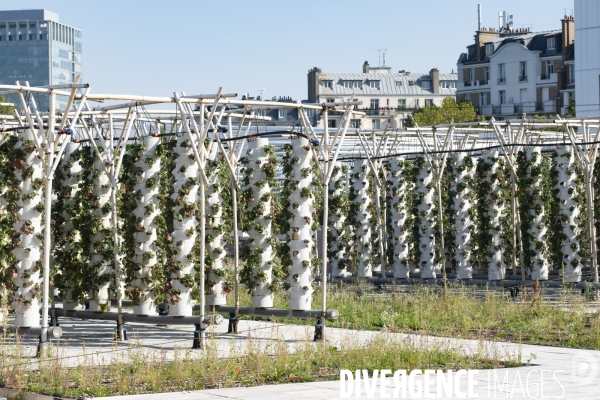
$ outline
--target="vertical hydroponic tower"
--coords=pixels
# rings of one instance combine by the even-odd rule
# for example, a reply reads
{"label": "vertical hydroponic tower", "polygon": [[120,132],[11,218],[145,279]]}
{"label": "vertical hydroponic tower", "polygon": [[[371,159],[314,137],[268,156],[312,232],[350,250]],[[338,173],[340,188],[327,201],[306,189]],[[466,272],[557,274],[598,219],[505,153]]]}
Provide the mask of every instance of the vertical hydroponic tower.
{"label": "vertical hydroponic tower", "polygon": [[274,151],[266,138],[257,138],[248,142],[247,149],[247,156],[245,160],[244,196],[246,203],[247,222],[243,229],[249,234],[249,240],[243,251],[247,261],[240,274],[240,279],[252,293],[252,307],[268,308],[273,307],[273,284],[274,280],[273,271],[274,250],[272,244],[271,188],[269,182],[274,178],[276,158]]}
{"label": "vertical hydroponic tower", "polygon": [[454,178],[451,182],[450,195],[453,199],[454,213],[453,217],[455,250],[454,257],[456,268],[456,275],[458,279],[472,279],[472,268],[470,260],[472,248],[471,241],[471,230],[473,226],[471,218],[472,196],[473,198],[471,180],[475,173],[475,166],[470,155],[463,153],[458,153],[454,159]]}
{"label": "vertical hydroponic tower", "polygon": [[371,252],[372,240],[372,232],[369,220],[371,216],[371,208],[372,199],[369,192],[368,165],[368,160],[358,160],[354,162],[353,171],[353,189],[355,197],[354,199],[356,212],[355,219],[356,252],[358,261],[358,277],[368,277],[372,276],[372,256]]}
{"label": "vertical hydroponic tower", "polygon": [[350,231],[347,220],[349,209],[349,197],[346,173],[349,167],[337,161],[334,167],[329,185],[329,211],[328,220],[329,224],[328,239],[328,256],[332,271],[332,276],[340,278],[351,276],[351,273],[348,268],[350,264],[347,256],[350,244]]}
{"label": "vertical hydroponic tower", "polygon": [[43,188],[45,184],[43,160],[39,156],[35,146],[34,133],[26,128],[18,137],[11,152],[7,157],[12,166],[13,174],[9,179],[13,184],[7,190],[5,197],[7,211],[13,214],[13,253],[15,264],[13,275],[14,289],[12,305],[15,311],[15,326],[24,327],[36,327],[40,325],[39,299],[41,298],[41,257],[43,252],[41,236],[42,230],[43,207],[44,203]]}
{"label": "vertical hydroponic tower", "polygon": [[292,138],[292,156],[290,160],[292,168],[290,179],[293,185],[290,190],[288,211],[291,213],[289,222],[290,226],[288,247],[290,252],[289,279],[290,288],[288,290],[290,297],[290,310],[310,310],[313,290],[312,285],[311,264],[314,246],[313,237],[315,232],[312,228],[315,217],[314,198],[312,184],[313,177],[311,148],[307,139],[302,137]]}
{"label": "vertical hydroponic tower", "polygon": [[501,170],[502,166],[501,157],[498,151],[494,150],[482,154],[482,161],[484,164],[484,177],[483,182],[486,188],[484,200],[488,223],[486,228],[487,230],[486,241],[487,243],[486,259],[488,267],[488,280],[501,280],[505,278],[505,266],[503,262],[503,247],[501,218],[505,207],[505,203],[500,186],[500,181],[502,174]]}
{"label": "vertical hydroponic tower", "polygon": [[176,158],[175,166],[173,170],[174,180],[174,192],[172,196],[175,205],[174,210],[172,244],[167,270],[171,279],[166,292],[170,301],[169,314],[176,316],[191,316],[193,306],[192,293],[195,272],[193,260],[194,256],[193,249],[195,244],[197,223],[196,216],[198,198],[199,178],[198,165],[194,157],[193,144],[183,136],[178,138],[174,151]]}
{"label": "vertical hydroponic tower", "polygon": [[420,272],[421,278],[427,279],[436,278],[435,257],[435,229],[436,223],[434,209],[436,200],[432,168],[430,162],[419,156],[415,161],[415,165],[418,169],[416,184],[418,206],[419,226]]}
{"label": "vertical hydroponic tower", "polygon": [[409,248],[408,232],[406,231],[405,226],[407,219],[407,192],[409,183],[405,178],[403,171],[407,166],[405,158],[399,158],[390,160],[389,187],[391,211],[391,223],[393,230],[393,238],[392,242],[394,247],[393,253],[394,269],[394,277],[397,279],[409,279],[410,268],[408,264]]}
{"label": "vertical hydroponic tower", "polygon": [[558,186],[557,184],[560,214],[559,218],[561,222],[563,230],[562,253],[565,273],[564,278],[565,282],[581,282],[581,262],[579,237],[580,231],[579,225],[580,205],[577,199],[577,184],[576,164],[575,157],[572,146],[564,146],[557,149],[556,166],[558,177]]}
{"label": "vertical hydroponic tower", "polygon": [[161,166],[160,157],[157,153],[157,148],[160,144],[160,137],[144,137],[144,153],[140,154],[134,166],[142,173],[136,175],[136,185],[134,189],[136,193],[136,207],[133,213],[136,219],[135,246],[133,261],[134,265],[134,280],[130,283],[134,290],[134,313],[142,315],[156,315],[155,296],[152,283],[158,261],[157,248],[157,228],[155,220],[160,213],[159,187]]}
{"label": "vertical hydroponic tower", "polygon": [[111,206],[110,179],[104,167],[104,162],[98,154],[92,153],[93,159],[92,177],[93,179],[93,205],[91,208],[91,217],[94,228],[92,232],[90,249],[92,270],[95,275],[94,279],[94,284],[89,294],[90,298],[90,311],[108,311],[110,307],[109,289],[113,272],[113,247]]}
{"label": "vertical hydroponic tower", "polygon": [[223,184],[228,182],[222,182],[222,170],[224,167],[222,161],[218,160],[208,160],[206,172],[208,180],[206,195],[206,252],[207,256],[205,262],[207,272],[206,291],[206,305],[223,305],[227,303],[225,288],[229,289],[225,282],[224,277],[226,272],[224,259],[226,254],[225,246],[226,244],[226,237],[229,233],[223,217],[223,212],[224,200],[222,194]]}
{"label": "vertical hydroponic tower", "polygon": [[547,229],[544,222],[545,216],[544,201],[542,197],[543,193],[542,158],[541,147],[536,146],[526,149],[526,155],[529,166],[527,172],[530,182],[528,189],[532,203],[528,205],[529,209],[529,250],[532,255],[531,274],[532,279],[547,280],[549,273],[549,268],[547,258],[547,246],[545,242]]}
{"label": "vertical hydroponic tower", "polygon": [[64,219],[64,225],[62,234],[64,239],[64,248],[62,252],[61,268],[61,277],[65,290],[63,301],[63,308],[67,310],[76,310],[84,308],[80,303],[81,293],[81,288],[78,284],[81,279],[78,269],[81,249],[80,248],[81,235],[75,227],[74,219],[78,217],[79,207],[77,196],[79,189],[79,182],[80,174],[83,169],[77,154],[81,145],[77,143],[67,143],[61,165],[63,178],[62,185],[65,191],[64,195],[65,199],[62,215]]}

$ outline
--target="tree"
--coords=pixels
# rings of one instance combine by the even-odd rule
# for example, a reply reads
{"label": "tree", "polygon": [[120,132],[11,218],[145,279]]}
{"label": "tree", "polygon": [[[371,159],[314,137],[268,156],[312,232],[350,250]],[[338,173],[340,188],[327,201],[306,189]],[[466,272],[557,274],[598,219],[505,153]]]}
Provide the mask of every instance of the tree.
{"label": "tree", "polygon": [[574,97],[570,97],[569,99],[569,103],[567,107],[567,113],[563,115],[566,118],[574,118],[576,115],[576,108],[575,99]]}
{"label": "tree", "polygon": [[[12,115],[14,112],[14,106],[0,106],[0,114],[3,115]],[[1,95],[0,96],[0,103],[6,103],[8,102],[5,96]]]}
{"label": "tree", "polygon": [[484,121],[485,117],[478,116],[472,103],[465,101],[457,103],[453,97],[446,97],[442,102],[442,106],[428,105],[414,112],[411,118],[407,118],[406,125],[408,127],[414,126],[414,122],[420,126],[430,126],[435,125],[456,123]]}

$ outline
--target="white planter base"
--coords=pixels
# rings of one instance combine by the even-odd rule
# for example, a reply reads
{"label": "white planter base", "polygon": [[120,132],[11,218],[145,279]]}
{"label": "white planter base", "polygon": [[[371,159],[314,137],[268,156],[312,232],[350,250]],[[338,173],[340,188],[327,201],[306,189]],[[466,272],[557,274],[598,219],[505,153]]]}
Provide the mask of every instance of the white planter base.
{"label": "white planter base", "polygon": [[37,299],[33,299],[32,302],[31,307],[27,308],[19,303],[13,305],[15,312],[15,320],[14,324],[18,327],[40,327],[40,307],[39,303]]}
{"label": "white planter base", "polygon": [[159,315],[156,311],[156,306],[153,301],[152,299],[146,299],[144,302],[139,305],[133,307],[133,313],[139,315],[146,315],[150,316]]}
{"label": "white planter base", "polygon": [[295,298],[291,298],[289,299],[290,307],[291,310],[303,311],[304,310],[310,310],[311,308],[311,300],[312,300],[310,295],[305,295],[307,296],[303,296]]}
{"label": "white planter base", "polygon": [[206,295],[206,304],[210,306],[214,306],[225,305],[227,304],[227,299],[225,293],[221,293],[223,294],[212,294]]}
{"label": "white planter base", "polygon": [[264,296],[253,296],[252,299],[252,307],[259,308],[272,308],[273,306],[273,295],[268,295]]}

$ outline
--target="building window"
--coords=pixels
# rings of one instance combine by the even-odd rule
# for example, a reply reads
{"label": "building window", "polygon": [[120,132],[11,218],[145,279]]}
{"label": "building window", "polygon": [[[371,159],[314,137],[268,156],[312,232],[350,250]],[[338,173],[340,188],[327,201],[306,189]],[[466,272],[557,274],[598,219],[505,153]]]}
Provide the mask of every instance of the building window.
{"label": "building window", "polygon": [[470,100],[470,93],[465,93],[464,96],[464,101],[469,102],[470,102],[471,98]]}
{"label": "building window", "polygon": [[406,108],[406,99],[399,99],[398,102],[398,108],[404,108],[402,109]]}
{"label": "building window", "polygon": [[419,108],[420,104],[419,103],[419,99],[416,99],[414,102],[414,106],[415,108]]}
{"label": "building window", "polygon": [[284,109],[279,109],[278,112],[278,119],[282,120],[286,119],[286,110]]}
{"label": "building window", "polygon": [[498,64],[498,83],[504,83],[506,82],[505,69],[505,64]]}
{"label": "building window", "polygon": [[396,86],[403,86],[403,82],[401,81],[395,81]]}
{"label": "building window", "polygon": [[373,109],[379,109],[379,99],[371,99],[370,102],[370,108]]}
{"label": "building window", "polygon": [[480,105],[483,106],[488,105],[489,103],[488,93],[486,92],[482,92],[480,96]]}
{"label": "building window", "polygon": [[494,47],[493,43],[488,43],[490,44],[486,44],[486,54],[488,57],[494,53]]}
{"label": "building window", "polygon": [[520,61],[520,74],[519,81],[527,81],[527,63],[526,61],[522,61],[521,63]]}
{"label": "building window", "polygon": [[490,67],[485,65],[484,70],[485,83],[489,82],[490,78]]}
{"label": "building window", "polygon": [[40,34],[39,37],[40,40],[48,40],[48,34]]}
{"label": "building window", "polygon": [[359,119],[351,119],[350,123],[350,127],[353,128],[357,128],[357,129],[361,127],[361,120]]}
{"label": "building window", "polygon": [[425,106],[431,106],[435,105],[433,103],[433,99],[425,99]]}
{"label": "building window", "polygon": [[373,119],[372,122],[372,129],[381,129],[380,126],[381,126],[380,121],[380,119]]}
{"label": "building window", "polygon": [[327,98],[327,103],[333,103],[335,102],[335,98]]}
{"label": "building window", "polygon": [[569,65],[568,68],[568,83],[570,84],[574,84],[575,81],[574,76],[574,65]]}
{"label": "building window", "polygon": [[331,89],[332,87],[332,81],[328,80],[327,81],[323,81],[323,87],[326,88]]}
{"label": "building window", "polygon": [[352,81],[344,81],[344,87],[347,88],[352,88]]}
{"label": "building window", "polygon": [[550,76],[553,72],[554,74],[554,65],[553,61],[546,61],[546,79],[550,79]]}
{"label": "building window", "polygon": [[369,84],[370,88],[377,89],[381,88],[380,87],[380,82],[378,81],[370,81]]}
{"label": "building window", "polygon": [[546,39],[547,45],[547,49],[550,50],[555,49],[555,37],[547,37]]}
{"label": "building window", "polygon": [[520,103],[522,104],[526,102],[527,100],[527,88],[521,88],[520,91]]}
{"label": "building window", "polygon": [[473,82],[474,80],[474,68],[470,68],[469,71],[469,82]]}
{"label": "building window", "polygon": [[505,104],[506,102],[506,97],[505,90],[500,90],[499,93],[499,103],[501,104]]}
{"label": "building window", "polygon": [[421,81],[421,88],[424,89],[430,89],[430,82],[428,81]]}
{"label": "building window", "polygon": [[336,120],[334,119],[328,119],[328,127],[331,128],[336,128]]}
{"label": "building window", "polygon": [[413,86],[414,85],[414,81],[413,80],[409,80],[408,82],[409,86]]}
{"label": "building window", "polygon": [[353,88],[360,88],[360,83],[362,82],[358,81],[353,81]]}

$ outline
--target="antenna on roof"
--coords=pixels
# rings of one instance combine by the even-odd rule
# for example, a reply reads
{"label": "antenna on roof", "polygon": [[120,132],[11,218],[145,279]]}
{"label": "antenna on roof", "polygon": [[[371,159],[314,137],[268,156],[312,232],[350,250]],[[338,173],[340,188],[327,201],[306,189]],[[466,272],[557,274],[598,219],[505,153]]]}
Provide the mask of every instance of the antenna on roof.
{"label": "antenna on roof", "polygon": [[381,56],[383,51],[383,67],[385,67],[385,53],[387,52],[387,48],[385,49],[373,49],[371,50],[378,51],[378,60],[379,64],[378,67],[382,67],[381,60]]}

